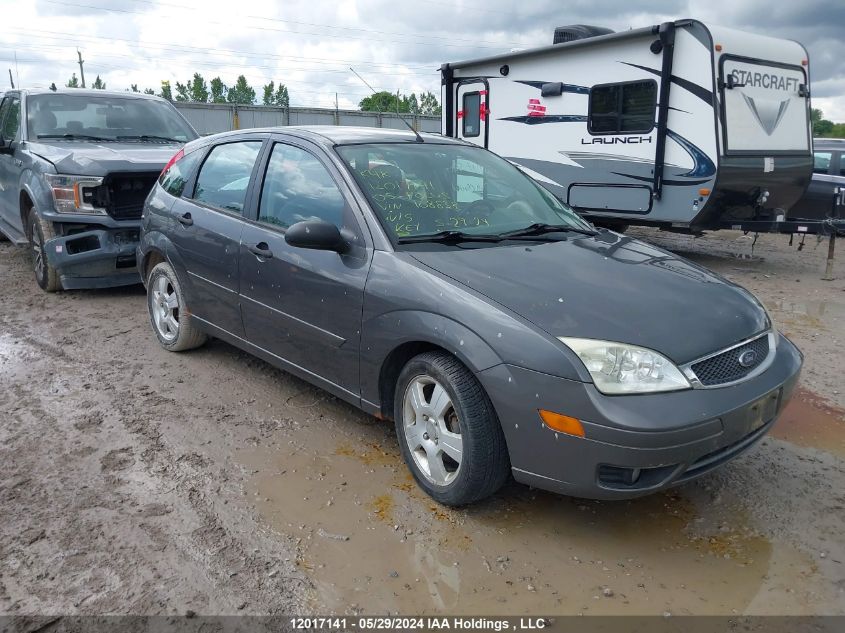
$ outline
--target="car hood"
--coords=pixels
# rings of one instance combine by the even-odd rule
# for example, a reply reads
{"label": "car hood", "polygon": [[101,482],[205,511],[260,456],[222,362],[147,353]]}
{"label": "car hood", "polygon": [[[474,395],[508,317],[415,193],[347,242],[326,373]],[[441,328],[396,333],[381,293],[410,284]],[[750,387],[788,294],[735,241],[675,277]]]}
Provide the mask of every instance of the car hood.
{"label": "car hood", "polygon": [[104,176],[112,172],[119,171],[125,172],[160,171],[182,145],[177,143],[125,143],[81,141],[62,141],[54,143],[37,142],[29,144],[30,151],[53,164],[59,174]]}
{"label": "car hood", "polygon": [[659,351],[677,363],[686,363],[750,337],[768,328],[768,318],[762,306],[751,293],[698,265],[642,242],[603,230],[595,238],[577,237],[565,241],[522,244],[515,246],[481,247],[467,243],[465,248],[448,248],[409,252],[417,261],[462,284],[516,313],[552,335],[607,340],[633,344]]}

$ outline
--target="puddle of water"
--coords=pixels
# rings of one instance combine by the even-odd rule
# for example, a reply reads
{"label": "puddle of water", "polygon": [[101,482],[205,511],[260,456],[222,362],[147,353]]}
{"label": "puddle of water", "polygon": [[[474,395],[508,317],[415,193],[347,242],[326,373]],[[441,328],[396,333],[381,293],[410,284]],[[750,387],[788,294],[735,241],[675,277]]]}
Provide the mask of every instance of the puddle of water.
{"label": "puddle of water", "polygon": [[845,303],[829,300],[804,300],[800,301],[784,300],[777,300],[770,303],[779,323],[791,326],[804,326],[816,329],[823,328],[825,322],[837,322],[845,318]]}
{"label": "puddle of water", "polygon": [[0,373],[16,376],[23,375],[27,369],[27,361],[33,357],[34,350],[27,342],[15,337],[10,334],[0,334]]}
{"label": "puddle of water", "polygon": [[730,525],[704,520],[717,514],[705,501],[699,506],[678,493],[656,495],[632,502],[606,503],[584,501],[543,493],[513,484],[494,499],[458,511],[438,505],[416,488],[393,443],[335,443],[330,434],[304,431],[295,444],[309,449],[293,449],[288,436],[278,449],[261,448],[240,453],[241,460],[257,473],[249,485],[260,514],[275,530],[299,540],[297,563],[316,584],[315,604],[337,612],[400,613],[429,614],[447,612],[502,614],[558,613],[612,614],[715,613],[743,612],[752,602],[769,612],[802,611],[793,596],[770,585],[773,560],[786,575],[798,569],[812,575],[811,563],[793,550],[774,551],[770,542],[746,527],[742,517],[731,516]]}
{"label": "puddle of water", "polygon": [[821,449],[845,457],[845,411],[829,404],[815,394],[800,387],[794,395],[773,427],[771,433],[775,437],[802,446]]}

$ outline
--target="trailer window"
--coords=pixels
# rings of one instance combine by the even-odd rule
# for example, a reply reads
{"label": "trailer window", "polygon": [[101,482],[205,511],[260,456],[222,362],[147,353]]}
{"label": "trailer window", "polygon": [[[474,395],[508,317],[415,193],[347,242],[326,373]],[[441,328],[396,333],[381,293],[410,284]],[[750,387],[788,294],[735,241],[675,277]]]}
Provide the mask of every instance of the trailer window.
{"label": "trailer window", "polygon": [[653,129],[655,122],[655,111],[657,100],[657,83],[653,80],[600,85],[591,88],[589,103],[588,130],[592,134],[647,133]]}
{"label": "trailer window", "polygon": [[463,133],[463,137],[478,137],[480,134],[480,109],[481,105],[480,96],[480,92],[465,93],[463,96],[463,112],[462,117]]}

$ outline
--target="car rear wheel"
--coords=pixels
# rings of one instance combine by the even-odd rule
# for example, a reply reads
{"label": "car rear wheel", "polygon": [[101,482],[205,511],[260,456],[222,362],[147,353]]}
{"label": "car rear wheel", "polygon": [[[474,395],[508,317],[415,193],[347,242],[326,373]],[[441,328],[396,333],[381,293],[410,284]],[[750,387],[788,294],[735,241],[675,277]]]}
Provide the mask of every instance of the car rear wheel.
{"label": "car rear wheel", "polygon": [[161,345],[169,351],[184,351],[198,347],[206,342],[208,336],[197,328],[185,306],[185,298],[174,270],[167,262],[161,262],[154,267],[149,276],[147,286],[147,302],[152,327]]}
{"label": "car rear wheel", "polygon": [[455,357],[445,352],[428,352],[412,358],[402,370],[396,388],[394,417],[400,445],[405,461],[420,487],[435,500],[446,505],[459,506],[482,499],[496,492],[509,477],[510,467],[504,436],[493,406],[484,390],[472,373]]}
{"label": "car rear wheel", "polygon": [[45,242],[55,237],[52,223],[42,220],[33,208],[29,213],[28,222],[28,228],[32,258],[32,263],[36,281],[40,288],[47,292],[52,293],[62,289],[60,278],[57,269],[50,264],[46,256]]}

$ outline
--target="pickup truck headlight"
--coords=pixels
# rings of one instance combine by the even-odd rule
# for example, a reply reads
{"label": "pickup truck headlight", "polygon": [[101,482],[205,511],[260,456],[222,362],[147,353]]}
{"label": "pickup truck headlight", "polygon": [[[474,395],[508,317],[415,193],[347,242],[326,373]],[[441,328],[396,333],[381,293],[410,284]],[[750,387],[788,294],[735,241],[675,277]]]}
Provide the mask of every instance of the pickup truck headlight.
{"label": "pickup truck headlight", "polygon": [[106,210],[93,206],[93,189],[103,184],[103,177],[54,174],[45,174],[45,178],[52,192],[56,211],[60,213],[92,214],[97,215],[106,215]]}
{"label": "pickup truck headlight", "polygon": [[558,339],[577,354],[589,372],[597,389],[604,394],[628,394],[670,391],[690,388],[690,384],[680,370],[666,357],[652,350],[622,343],[600,340],[563,337]]}

